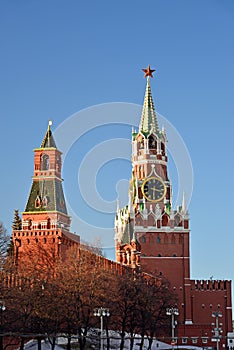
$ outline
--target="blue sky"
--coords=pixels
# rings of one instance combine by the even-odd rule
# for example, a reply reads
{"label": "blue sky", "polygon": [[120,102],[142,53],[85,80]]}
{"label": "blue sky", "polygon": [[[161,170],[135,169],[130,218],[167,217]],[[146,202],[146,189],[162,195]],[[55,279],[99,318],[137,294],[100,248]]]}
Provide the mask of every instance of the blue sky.
{"label": "blue sky", "polygon": [[[193,278],[234,278],[234,274],[231,262],[234,243],[233,218],[234,178],[233,151],[234,147],[233,129],[234,101],[233,97],[234,85],[234,2],[226,0],[176,0],[122,1],[36,0],[20,1],[6,0],[0,2],[0,62],[1,172],[0,195],[1,200],[0,217],[10,233],[14,209],[24,210],[31,183],[33,171],[33,149],[39,146],[46,130],[48,119],[52,119],[54,130],[79,111],[99,104],[115,102],[142,104],[144,95],[145,83],[141,69],[150,64],[156,71],[151,83],[156,110],[171,122],[183,139],[190,155],[194,171],[194,188],[189,210],[191,222],[191,269]],[[82,199],[77,184],[77,172],[83,159],[96,144],[117,138],[130,139],[131,126],[123,124],[101,126],[89,131],[73,144],[64,162],[64,190],[73,210],[85,221],[104,228],[111,227],[114,214],[101,214],[90,210]],[[131,147],[126,144],[126,153],[123,160],[115,156],[95,173],[97,191],[105,200],[115,201],[117,197],[116,183],[126,188],[126,181],[131,175],[131,167],[127,157]],[[174,186],[175,196],[177,183],[176,165],[171,158],[169,170]],[[89,239],[89,232],[84,231],[85,226],[72,228],[85,239]],[[81,112],[77,129],[86,122]],[[110,248],[113,239],[109,237],[108,241],[102,243]],[[99,110],[95,108],[94,119],[98,117]]]}

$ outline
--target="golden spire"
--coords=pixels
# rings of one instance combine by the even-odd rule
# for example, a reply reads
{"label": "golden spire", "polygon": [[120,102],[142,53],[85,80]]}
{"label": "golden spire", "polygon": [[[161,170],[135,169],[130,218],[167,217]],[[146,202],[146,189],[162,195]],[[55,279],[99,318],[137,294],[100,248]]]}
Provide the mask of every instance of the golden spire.
{"label": "golden spire", "polygon": [[52,121],[53,120],[48,119],[48,126],[47,130],[49,131],[50,130],[50,126],[53,124]]}

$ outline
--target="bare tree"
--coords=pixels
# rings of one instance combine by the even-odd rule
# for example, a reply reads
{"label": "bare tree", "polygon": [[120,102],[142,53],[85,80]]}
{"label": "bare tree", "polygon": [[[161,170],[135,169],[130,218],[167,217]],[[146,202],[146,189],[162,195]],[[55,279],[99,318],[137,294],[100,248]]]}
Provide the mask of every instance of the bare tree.
{"label": "bare tree", "polygon": [[112,313],[114,317],[114,322],[112,323],[112,327],[120,332],[120,349],[122,350],[124,347],[126,336],[130,337],[130,349],[133,349],[134,345],[134,339],[137,333],[141,336],[140,345],[141,350],[143,347],[145,337],[148,337],[150,350],[151,348],[154,336],[164,334],[168,329],[168,319],[166,316],[166,307],[177,300],[174,292],[170,290],[168,282],[165,280],[157,280],[153,277],[147,276],[147,280],[143,274],[135,274],[130,272],[118,277],[115,286],[115,291],[112,295],[112,304],[114,309]]}
{"label": "bare tree", "polygon": [[112,325],[114,329],[119,331],[120,335],[120,349],[122,350],[124,347],[126,332],[128,332],[130,328],[130,324],[133,325],[132,321],[134,318],[134,313],[136,309],[137,301],[137,284],[136,286],[134,275],[130,272],[121,276],[117,276],[115,286],[115,292],[112,296],[112,306],[113,308],[112,313],[113,317],[112,318],[113,321]]}
{"label": "bare tree", "polygon": [[10,240],[10,236],[9,236],[5,227],[3,223],[0,220],[0,252],[1,266],[6,256],[8,245]]}
{"label": "bare tree", "polygon": [[169,320],[166,314],[166,309],[169,305],[177,303],[177,295],[170,288],[169,282],[163,278],[159,280],[152,278],[148,280],[147,279],[147,283],[143,283],[138,296],[137,314],[138,320],[139,333],[141,336],[140,349],[143,348],[145,336],[148,338],[148,350],[150,350],[153,342],[153,338],[157,336],[165,336],[169,329]]}
{"label": "bare tree", "polygon": [[89,249],[82,249],[76,246],[67,253],[66,260],[61,260],[59,256],[51,260],[52,252],[44,249],[38,244],[32,251],[28,251],[29,256],[25,256],[25,267],[11,266],[6,265],[0,275],[1,291],[2,296],[6,302],[7,312],[4,317],[4,329],[14,333],[18,332],[22,333],[21,342],[21,350],[23,350],[25,335],[37,337],[40,346],[41,337],[48,336],[54,348],[56,337],[60,334],[65,334],[67,338],[67,349],[71,350],[71,337],[76,337],[80,350],[84,349],[87,343],[89,328],[99,328],[99,318],[93,316],[94,308],[100,307],[109,308],[112,315],[104,320],[107,338],[107,347],[110,347],[109,336],[109,328],[118,331],[120,335],[120,349],[124,348],[126,334],[130,334],[130,349],[134,348],[134,338],[136,334],[141,334],[141,349],[143,345],[143,340],[147,336],[149,340],[149,350],[151,346],[153,337],[162,334],[168,321],[165,314],[165,308],[176,300],[166,281],[158,280],[151,278],[146,279],[144,275],[135,273],[130,269],[123,270],[123,275],[118,275],[115,269],[107,268],[109,261]]}

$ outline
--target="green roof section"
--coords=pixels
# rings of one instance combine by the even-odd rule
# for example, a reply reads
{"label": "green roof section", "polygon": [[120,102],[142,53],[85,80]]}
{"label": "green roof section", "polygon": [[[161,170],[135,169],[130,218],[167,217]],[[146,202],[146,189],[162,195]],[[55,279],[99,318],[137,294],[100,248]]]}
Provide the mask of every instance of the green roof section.
{"label": "green roof section", "polygon": [[50,127],[52,124],[53,123],[49,120],[47,131],[41,144],[41,147],[39,148],[57,148],[56,145],[52,132],[50,128]]}
{"label": "green roof section", "polygon": [[27,204],[24,212],[40,212],[57,211],[67,215],[67,210],[63,190],[62,186],[62,182],[57,179],[44,179],[40,180],[35,180],[33,181]]}
{"label": "green roof section", "polygon": [[120,213],[117,213],[117,219],[119,214],[120,215],[123,226],[124,224],[124,229],[120,240],[122,245],[123,244],[131,244],[132,241],[138,242],[134,231],[132,221],[130,217],[129,208],[128,210],[128,205],[127,205],[118,212]]}
{"label": "green roof section", "polygon": [[152,132],[156,134],[160,133],[156,114],[150,86],[150,78],[148,75],[147,80],[146,89],[145,94],[142,112],[139,130],[141,132],[146,136]]}
{"label": "green roof section", "polygon": [[125,226],[123,235],[121,240],[122,244],[130,244],[133,238],[133,236],[134,232],[133,227],[131,223],[130,218],[129,219]]}

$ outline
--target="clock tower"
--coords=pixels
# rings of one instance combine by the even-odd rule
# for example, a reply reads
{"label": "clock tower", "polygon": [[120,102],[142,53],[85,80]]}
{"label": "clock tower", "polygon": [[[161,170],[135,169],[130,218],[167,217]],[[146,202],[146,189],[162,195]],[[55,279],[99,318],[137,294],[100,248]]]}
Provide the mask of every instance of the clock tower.
{"label": "clock tower", "polygon": [[189,218],[184,197],[180,206],[175,209],[172,208],[172,185],[168,173],[167,140],[165,130],[159,127],[150,86],[153,70],[149,67],[144,69],[146,81],[146,88],[139,129],[132,132],[132,175],[130,180],[128,205],[121,209],[117,208],[115,224],[116,260],[121,264],[126,265],[159,278],[166,278],[170,284],[170,288],[174,290],[178,297],[176,308],[178,308],[177,327],[178,344],[189,344],[201,346],[212,346],[212,314],[219,312],[223,315],[223,326],[224,336],[219,347],[225,347],[225,336],[232,331],[231,280],[191,280],[190,275],[190,240]]}
{"label": "clock tower", "polygon": [[[160,129],[153,101],[150,84],[153,71],[149,66],[145,70],[146,88],[139,129],[132,132],[132,175],[129,188],[129,203],[125,208],[117,210],[115,223],[116,257],[118,262],[138,267],[143,271],[156,276],[162,276],[168,279],[172,286],[181,296],[181,300],[185,300],[190,286],[187,282],[190,278],[189,227],[189,220],[184,198],[180,207],[175,210],[172,209],[172,186],[168,174],[167,163],[168,165],[167,149],[166,145],[167,141],[164,128]],[[191,311],[190,302],[187,302],[185,319],[188,324],[191,320]]]}

